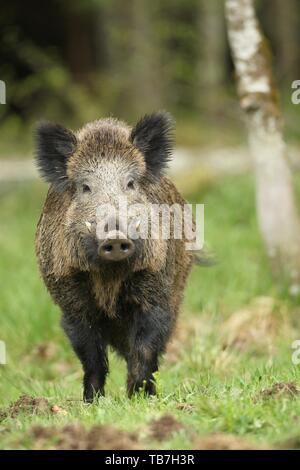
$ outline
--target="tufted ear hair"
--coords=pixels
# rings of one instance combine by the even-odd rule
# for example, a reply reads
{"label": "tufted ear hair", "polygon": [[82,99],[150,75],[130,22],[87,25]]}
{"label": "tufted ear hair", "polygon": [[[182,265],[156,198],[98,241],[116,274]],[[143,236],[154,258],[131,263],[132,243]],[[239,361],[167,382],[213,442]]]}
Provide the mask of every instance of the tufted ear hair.
{"label": "tufted ear hair", "polygon": [[130,137],[131,142],[143,153],[146,163],[147,168],[154,177],[160,177],[167,165],[171,157],[171,153],[173,146],[173,137],[174,121],[170,114],[166,112],[158,112],[143,117],[132,130]]}
{"label": "tufted ear hair", "polygon": [[40,122],[37,126],[35,131],[36,151],[35,158],[37,167],[42,178],[49,183],[53,184],[56,189],[61,192],[67,188],[68,184],[68,180],[66,170],[67,161],[71,154],[75,151],[77,142],[75,135],[69,130],[57,124],[49,122]]}

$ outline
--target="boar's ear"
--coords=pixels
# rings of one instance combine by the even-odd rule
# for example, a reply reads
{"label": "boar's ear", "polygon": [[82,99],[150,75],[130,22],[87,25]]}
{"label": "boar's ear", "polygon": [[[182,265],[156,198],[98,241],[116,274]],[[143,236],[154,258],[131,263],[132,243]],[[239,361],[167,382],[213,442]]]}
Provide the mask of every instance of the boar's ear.
{"label": "boar's ear", "polygon": [[173,131],[174,123],[171,115],[165,112],[158,112],[143,117],[132,130],[130,138],[132,142],[144,155],[146,163],[148,169],[154,176],[159,177],[167,165],[170,158],[173,145]]}
{"label": "boar's ear", "polygon": [[48,122],[42,122],[37,125],[35,133],[36,141],[36,163],[41,176],[49,183],[52,183],[58,191],[62,191],[66,189],[68,185],[68,181],[66,173],[66,166],[68,158],[74,151],[76,147],[76,138],[73,133],[60,125]]}

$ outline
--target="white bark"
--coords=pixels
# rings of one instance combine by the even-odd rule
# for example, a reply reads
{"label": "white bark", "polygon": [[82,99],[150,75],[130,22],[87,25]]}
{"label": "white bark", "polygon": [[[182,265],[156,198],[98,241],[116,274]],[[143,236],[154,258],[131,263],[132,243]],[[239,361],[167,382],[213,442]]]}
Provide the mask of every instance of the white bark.
{"label": "white bark", "polygon": [[295,200],[290,169],[286,157],[286,149],[282,134],[281,116],[277,99],[278,93],[275,86],[271,66],[271,54],[266,41],[260,29],[256,16],[252,0],[225,0],[225,8],[229,40],[236,72],[240,104],[245,113],[248,126],[250,150],[253,158],[256,180],[256,202],[259,226],[273,267],[277,273],[282,271],[288,275],[291,281],[291,293],[299,292],[300,268],[300,223]]}

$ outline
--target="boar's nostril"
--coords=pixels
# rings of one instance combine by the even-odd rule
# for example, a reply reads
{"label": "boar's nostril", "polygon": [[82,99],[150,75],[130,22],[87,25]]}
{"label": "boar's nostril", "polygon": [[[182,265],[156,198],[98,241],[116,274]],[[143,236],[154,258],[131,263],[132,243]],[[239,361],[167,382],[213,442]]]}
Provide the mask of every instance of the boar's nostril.
{"label": "boar's nostril", "polygon": [[104,251],[109,252],[111,252],[113,248],[112,245],[107,245],[105,246],[104,247]]}
{"label": "boar's nostril", "polygon": [[129,250],[130,246],[128,243],[122,243],[121,245],[121,249],[125,252]]}

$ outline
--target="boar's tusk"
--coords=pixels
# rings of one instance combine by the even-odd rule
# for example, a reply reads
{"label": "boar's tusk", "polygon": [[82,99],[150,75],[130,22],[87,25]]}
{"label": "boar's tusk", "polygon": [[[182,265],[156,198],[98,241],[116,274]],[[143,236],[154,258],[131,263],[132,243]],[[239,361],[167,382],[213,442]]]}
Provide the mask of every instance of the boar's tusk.
{"label": "boar's tusk", "polygon": [[89,231],[90,232],[91,232],[92,224],[90,222],[86,221],[85,220],[85,224],[87,228]]}
{"label": "boar's tusk", "polygon": [[137,231],[140,226],[141,220],[139,219],[136,224],[136,229]]}

